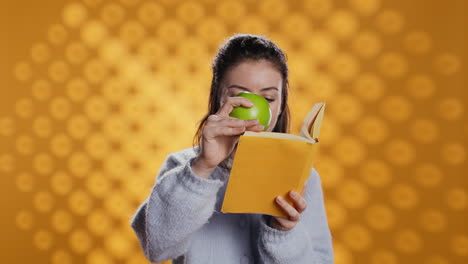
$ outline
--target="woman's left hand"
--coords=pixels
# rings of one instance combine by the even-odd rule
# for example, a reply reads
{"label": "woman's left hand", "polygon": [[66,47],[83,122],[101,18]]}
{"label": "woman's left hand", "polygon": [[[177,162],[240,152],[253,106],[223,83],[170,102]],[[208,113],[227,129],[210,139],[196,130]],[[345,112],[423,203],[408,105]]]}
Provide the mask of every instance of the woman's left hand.
{"label": "woman's left hand", "polygon": [[303,194],[305,189],[305,185],[301,195],[294,191],[290,191],[289,194],[295,206],[290,205],[284,198],[280,196],[276,197],[275,201],[280,208],[289,216],[287,217],[283,217],[275,216],[271,217],[270,227],[285,231],[290,230],[295,227],[300,220],[301,213],[306,209],[307,205]]}

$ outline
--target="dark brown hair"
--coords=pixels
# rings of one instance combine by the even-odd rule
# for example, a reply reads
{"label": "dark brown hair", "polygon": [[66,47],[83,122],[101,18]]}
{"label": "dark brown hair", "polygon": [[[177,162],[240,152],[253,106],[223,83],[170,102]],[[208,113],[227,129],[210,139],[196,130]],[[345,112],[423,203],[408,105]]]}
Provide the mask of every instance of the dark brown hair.
{"label": "dark brown hair", "polygon": [[[201,145],[202,132],[209,116],[218,112],[223,94],[220,84],[226,72],[231,68],[247,60],[253,60],[255,61],[264,59],[270,62],[282,75],[282,102],[279,116],[273,132],[289,133],[290,117],[288,102],[288,68],[286,62],[287,58],[281,49],[266,37],[248,34],[236,34],[230,38],[221,46],[213,60],[212,67],[213,74],[212,78],[210,95],[208,106],[208,113],[199,121],[199,125],[193,141],[193,147]],[[222,168],[227,168],[226,160],[220,164]]]}

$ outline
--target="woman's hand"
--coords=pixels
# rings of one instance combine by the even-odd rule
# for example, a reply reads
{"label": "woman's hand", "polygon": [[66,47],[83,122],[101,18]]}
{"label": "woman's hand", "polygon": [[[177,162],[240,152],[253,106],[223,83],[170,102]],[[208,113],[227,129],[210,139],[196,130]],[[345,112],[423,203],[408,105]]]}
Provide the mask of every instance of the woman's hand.
{"label": "woman's hand", "polygon": [[229,116],[234,107],[240,106],[247,107],[252,107],[253,103],[248,99],[241,97],[228,97],[220,109],[216,114],[209,116],[202,132],[201,151],[199,155],[194,162],[194,170],[196,174],[202,177],[208,178],[214,168],[230,155],[239,139],[240,134],[241,134],[247,130],[259,132],[263,130],[263,126],[258,124],[258,119],[250,120],[244,120],[235,118]]}
{"label": "woman's hand", "polygon": [[294,191],[290,191],[289,194],[294,203],[294,206],[291,206],[284,198],[280,196],[276,197],[275,201],[278,205],[288,216],[287,218],[283,217],[275,216],[271,216],[270,227],[285,231],[290,230],[295,227],[300,220],[301,213],[307,208],[307,204],[304,198],[305,185],[301,195]]}

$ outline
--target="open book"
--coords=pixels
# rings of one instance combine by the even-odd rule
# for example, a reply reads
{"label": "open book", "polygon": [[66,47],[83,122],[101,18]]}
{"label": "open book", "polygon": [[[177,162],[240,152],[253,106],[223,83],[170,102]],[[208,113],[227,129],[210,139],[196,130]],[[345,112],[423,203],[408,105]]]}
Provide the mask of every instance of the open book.
{"label": "open book", "polygon": [[290,134],[273,132],[255,132],[247,131],[240,136],[229,179],[221,211],[227,213],[256,213],[280,216],[286,216],[273,200],[281,194],[290,204],[293,204],[288,195],[290,189],[300,193],[310,175],[316,152],[320,129],[324,113],[325,103],[316,103],[308,113],[303,123],[299,136]]}

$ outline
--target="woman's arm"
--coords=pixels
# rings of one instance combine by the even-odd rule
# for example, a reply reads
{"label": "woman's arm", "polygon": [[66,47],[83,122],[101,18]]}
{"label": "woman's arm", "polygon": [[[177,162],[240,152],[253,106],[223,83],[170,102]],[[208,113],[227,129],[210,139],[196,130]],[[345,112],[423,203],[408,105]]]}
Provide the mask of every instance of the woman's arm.
{"label": "woman's arm", "polygon": [[280,263],[284,264],[289,263],[301,264],[312,263],[329,264],[333,263],[333,252],[331,234],[328,226],[324,204],[320,178],[316,170],[312,169],[311,177],[308,179],[304,197],[307,203],[307,208],[301,215],[300,221],[294,228],[288,231],[284,231],[269,227],[270,217],[265,215],[261,218],[260,225],[260,232],[258,244],[259,257],[261,263]]}
{"label": "woman's arm", "polygon": [[131,225],[135,232],[138,238],[145,255],[152,262],[160,262],[166,260],[175,258],[185,253],[190,245],[191,235],[205,224],[213,213],[216,200],[216,196],[218,191],[223,184],[221,180],[203,178],[196,175],[192,169],[192,161],[196,158],[191,158],[187,161],[182,161],[183,159],[171,153],[163,164],[149,197],[145,201],[138,209],[131,221]]}

